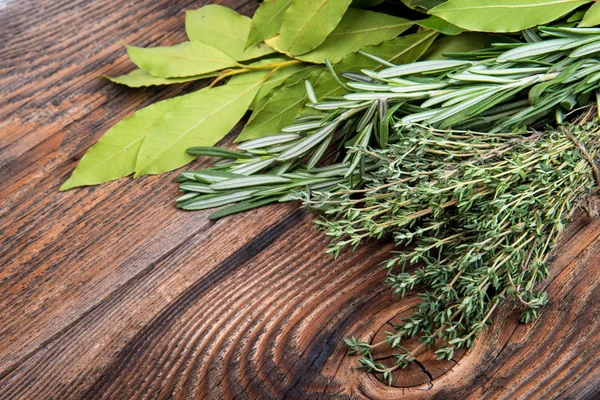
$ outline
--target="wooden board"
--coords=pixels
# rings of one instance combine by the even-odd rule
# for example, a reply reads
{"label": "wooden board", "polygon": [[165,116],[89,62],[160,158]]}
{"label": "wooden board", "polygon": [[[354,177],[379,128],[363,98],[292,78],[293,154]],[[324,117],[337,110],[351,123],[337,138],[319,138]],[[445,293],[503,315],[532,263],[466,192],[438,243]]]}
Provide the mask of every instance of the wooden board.
{"label": "wooden board", "polygon": [[[501,308],[494,324],[468,354],[446,363],[435,363],[424,354],[420,365],[398,374],[397,388],[390,388],[354,369],[357,360],[346,355],[343,338],[352,335],[369,340],[382,335],[389,323],[415,305],[415,293],[402,300],[393,296],[384,283],[380,262],[392,246],[372,244],[334,260],[324,254],[325,241],[313,226],[310,215],[293,204],[277,205],[210,223],[204,212],[186,213],[172,207],[178,189],[171,181],[175,173],[118,182],[61,193],[57,191],[83,154],[112,124],[149,103],[200,88],[202,83],[140,90],[126,89],[97,78],[100,74],[117,75],[132,69],[121,44],[168,45],[184,41],[184,9],[197,8],[208,1],[174,0],[7,0],[0,5],[0,399],[124,398],[295,399],[401,398],[478,399],[484,398],[525,399],[591,399],[600,397],[600,222],[580,214],[563,237],[552,265],[552,276],[546,283],[551,301],[537,321],[529,326],[518,324],[519,308],[510,303]],[[252,1],[216,2],[250,15],[256,6]]]}

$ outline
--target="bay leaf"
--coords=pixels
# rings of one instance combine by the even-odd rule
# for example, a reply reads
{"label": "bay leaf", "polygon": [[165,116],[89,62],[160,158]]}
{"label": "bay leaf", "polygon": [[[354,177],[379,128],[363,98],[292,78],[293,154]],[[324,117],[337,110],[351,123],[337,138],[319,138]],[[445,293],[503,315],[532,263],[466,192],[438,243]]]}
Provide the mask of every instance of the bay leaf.
{"label": "bay leaf", "polygon": [[[376,56],[395,64],[404,64],[416,61],[423,56],[432,44],[438,35],[438,32],[430,30],[396,38],[386,41],[376,46],[363,47],[362,51]],[[360,54],[352,54],[347,56],[339,63],[334,66],[338,71],[358,72],[362,69],[378,69],[380,64]]]}
{"label": "bay leaf", "polygon": [[[410,28],[414,24],[410,20],[372,11],[355,9],[348,9],[339,24],[327,37],[323,43],[313,50],[307,53],[295,56],[295,58],[312,63],[325,63],[326,58],[333,63],[339,62],[343,56],[357,51],[366,46],[375,45],[395,37]],[[277,50],[284,52],[285,48],[281,45],[281,36],[275,36],[266,42]]]}
{"label": "bay leaf", "polygon": [[224,85],[211,88],[205,88],[190,94],[173,109],[159,118],[149,131],[140,149],[135,168],[135,177],[150,174],[155,174],[176,169],[191,161],[194,157],[186,153],[187,148],[197,146],[211,146],[224,137],[235,125],[242,118],[263,82],[268,72],[264,71],[256,71],[235,76]]}
{"label": "bay leaf", "polygon": [[282,25],[280,31],[280,44],[283,49],[291,54],[296,55],[305,53],[315,48],[325,41],[327,37],[339,23],[352,0],[294,0],[284,13]]}
{"label": "bay leaf", "polygon": [[351,7],[358,8],[367,8],[374,7],[382,3],[383,3],[384,0],[353,0],[351,4]]}
{"label": "bay leaf", "polygon": [[270,38],[265,41],[270,47],[274,49],[278,52],[286,55],[293,58],[299,59],[298,56],[295,56],[288,51],[282,47],[281,42],[280,35],[273,36],[275,37]]}
{"label": "bay leaf", "polygon": [[464,32],[458,35],[445,37],[433,43],[422,59],[429,60],[446,59],[442,54],[454,52],[467,52],[485,48],[490,44],[489,35],[471,32]]}
{"label": "bay leaf", "polygon": [[[318,78],[314,88],[315,97],[319,100],[322,100],[328,97],[333,97],[342,95],[345,92],[343,88],[334,78],[331,74],[329,70],[324,70]],[[354,71],[346,70],[346,72],[352,72]]]}
{"label": "bay leaf", "polygon": [[272,75],[264,82],[254,99],[250,107],[252,109],[260,108],[259,105],[263,104],[269,94],[273,93],[275,89],[276,89],[283,85],[287,79],[293,75],[310,67],[310,65],[305,63],[299,63],[280,68],[274,71]]}
{"label": "bay leaf", "polygon": [[186,77],[178,78],[162,78],[156,77],[141,69],[137,69],[127,74],[115,77],[101,76],[103,78],[115,83],[134,88],[163,85],[167,85],[192,81],[216,76],[217,74],[214,72]]}
{"label": "bay leaf", "polygon": [[432,16],[426,19],[417,21],[415,23],[424,28],[428,29],[432,29],[442,33],[446,35],[456,35],[461,33],[465,30],[444,20],[436,16]]}
{"label": "bay leaf", "polygon": [[236,61],[242,61],[257,58],[274,53],[273,49],[263,43],[253,45],[245,48],[251,25],[251,19],[245,16],[238,14],[235,10],[215,4],[210,4],[195,10],[186,11],[185,27],[187,35],[191,41],[198,41],[218,49]]}
{"label": "bay leaf", "polygon": [[[410,63],[416,61],[425,54],[438,35],[437,31],[426,31],[396,38],[386,41],[376,46],[371,46],[361,49],[365,52],[376,56],[395,64],[401,64]],[[359,53],[353,53],[346,56],[338,63],[333,66],[338,74],[345,72],[353,72],[357,73],[364,69],[372,69],[376,70],[382,68],[378,62]],[[334,78],[331,74],[329,70],[325,70],[318,79],[314,89],[317,99],[321,100],[327,97],[332,97],[344,94],[344,90]],[[304,109],[299,113],[312,111]]]}
{"label": "bay leaf", "polygon": [[252,19],[248,36],[246,43],[246,48],[261,42],[276,35],[279,31],[283,20],[283,15],[293,0],[264,0],[257,9]]}
{"label": "bay leaf", "polygon": [[236,142],[244,141],[278,133],[281,127],[288,125],[293,121],[304,103],[306,93],[305,78],[314,83],[323,71],[323,67],[313,66],[289,77],[287,84],[270,96],[261,108],[255,109],[241,133],[236,139]]}
{"label": "bay leaf", "polygon": [[575,12],[567,19],[567,23],[576,22],[581,21],[583,18],[587,10],[580,10]]}
{"label": "bay leaf", "polygon": [[592,0],[488,0],[484,1],[476,0],[450,0],[432,9],[428,12],[466,30],[489,32],[514,32],[529,28],[555,20],[584,4],[588,3]]}
{"label": "bay leaf", "polygon": [[137,111],[131,116],[117,123],[103,135],[95,145],[90,148],[82,158],[68,180],[60,188],[61,192],[79,186],[94,185],[118,179],[134,173],[138,153],[144,139],[152,126],[166,113],[172,110],[181,100],[185,100],[190,94],[158,102]]}
{"label": "bay leaf", "polygon": [[595,1],[587,11],[584,16],[582,21],[577,25],[580,27],[591,27],[595,26],[600,25],[600,3]]}
{"label": "bay leaf", "polygon": [[431,9],[447,1],[448,0],[401,0],[406,6],[417,11],[427,13]]}
{"label": "bay leaf", "polygon": [[132,46],[127,46],[128,53],[133,62],[141,69],[146,71],[155,77],[165,78],[186,77],[203,74],[220,70],[226,68],[237,66],[237,62],[227,55],[215,48],[198,41],[189,41],[174,46],[170,46],[147,48],[143,48]]}

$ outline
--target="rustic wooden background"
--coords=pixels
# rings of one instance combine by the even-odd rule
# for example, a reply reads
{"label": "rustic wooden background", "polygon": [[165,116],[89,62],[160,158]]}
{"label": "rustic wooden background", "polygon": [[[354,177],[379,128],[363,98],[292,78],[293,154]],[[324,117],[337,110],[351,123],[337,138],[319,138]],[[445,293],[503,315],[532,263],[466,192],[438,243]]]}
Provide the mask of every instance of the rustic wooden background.
{"label": "rustic wooden background", "polygon": [[[333,399],[355,398],[522,399],[591,399],[600,397],[600,221],[578,216],[561,242],[546,286],[551,300],[538,321],[528,326],[517,324],[518,308],[508,304],[499,311],[495,324],[469,353],[446,363],[435,363],[429,353],[419,357],[420,363],[397,375],[396,389],[354,370],[357,360],[347,355],[342,339],[350,334],[369,340],[382,335],[392,321],[415,305],[414,293],[402,301],[389,294],[379,264],[391,246],[372,245],[334,260],[323,253],[324,239],[313,227],[310,216],[293,204],[278,205],[210,223],[203,212],[185,213],[172,207],[177,188],[171,181],[173,174],[117,182],[61,193],[57,191],[86,150],[113,124],[144,105],[201,87],[202,83],[142,90],[126,89],[96,78],[102,74],[117,75],[131,70],[122,42],[138,45],[173,44],[184,40],[184,10],[201,6],[209,1],[173,0],[0,0],[0,399],[184,398]],[[253,1],[214,1],[250,15],[255,6]]]}

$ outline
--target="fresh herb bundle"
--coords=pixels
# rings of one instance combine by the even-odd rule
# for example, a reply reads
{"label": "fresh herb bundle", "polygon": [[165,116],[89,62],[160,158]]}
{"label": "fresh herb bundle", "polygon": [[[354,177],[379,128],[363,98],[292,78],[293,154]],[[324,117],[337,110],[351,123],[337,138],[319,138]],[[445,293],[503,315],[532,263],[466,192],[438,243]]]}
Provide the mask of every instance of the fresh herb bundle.
{"label": "fresh herb bundle", "polygon": [[[187,42],[159,48],[127,47],[130,58],[139,68],[126,75],[107,79],[131,87],[175,84],[214,77],[208,88],[154,104],[115,125],[88,151],[61,190],[104,182],[132,174],[136,177],[178,169],[199,155],[222,158],[213,168],[184,172],[177,178],[182,193],[176,205],[188,211],[227,206],[211,214],[212,220],[275,202],[302,200],[307,207],[323,214],[318,225],[334,240],[328,251],[336,255],[346,246],[356,247],[366,238],[394,237],[399,249],[386,263],[389,285],[401,295],[419,286],[422,302],[415,314],[405,319],[382,343],[370,344],[352,337],[346,341],[364,368],[391,384],[393,371],[414,360],[417,352],[441,339],[447,344],[437,350],[438,357],[451,359],[456,349],[471,346],[502,300],[513,299],[524,304],[523,322],[531,321],[548,298],[535,285],[548,275],[547,260],[556,239],[577,204],[600,183],[596,166],[600,128],[594,121],[600,83],[600,28],[586,28],[600,24],[600,4],[591,0],[561,1],[490,0],[481,5],[469,0],[408,0],[384,5],[382,0],[274,0],[261,3],[252,20],[222,6],[211,5],[186,13]],[[238,151],[210,147],[227,134],[249,109],[253,112],[239,137]],[[372,360],[372,349],[386,345],[397,350],[395,366],[387,367]],[[418,336],[422,346],[412,352],[403,347],[404,339]],[[566,122],[583,109],[588,112],[576,122]],[[510,33],[495,37],[475,32]],[[552,121],[559,127],[542,128]]]}
{"label": "fresh herb bundle", "polygon": [[[399,248],[385,263],[388,273],[387,282],[400,296],[418,287],[421,302],[414,314],[395,327],[383,342],[371,344],[354,337],[345,340],[353,353],[358,354],[362,368],[392,385],[394,370],[405,367],[423,350],[445,341],[445,345],[436,349],[439,359],[451,359],[458,348],[471,347],[501,302],[510,299],[523,303],[522,322],[530,322],[547,301],[547,293],[536,291],[537,284],[548,276],[547,262],[557,238],[577,205],[582,203],[600,183],[596,164],[600,147],[600,127],[596,122],[595,109],[591,109],[578,122],[541,132],[493,133],[436,129],[417,124],[397,130],[397,140],[386,149],[361,149],[367,167],[362,177],[363,189],[342,178],[334,167],[316,169],[310,178],[298,170],[295,177],[271,176],[271,184],[291,187],[311,180],[312,190],[294,193],[287,198],[303,200],[305,205],[323,216],[316,222],[334,241],[328,252],[337,255],[346,246],[356,247],[365,239],[392,236]],[[373,360],[372,351],[380,346],[388,346],[395,350],[395,364],[389,367]],[[233,184],[250,183],[256,177],[221,179],[214,171],[201,178],[217,181],[209,186],[219,189]],[[419,337],[420,346],[410,352],[403,346],[405,339]],[[261,176],[261,185],[267,185],[267,177]],[[238,189],[237,194],[243,196],[246,191]],[[240,202],[238,210],[245,208]],[[264,186],[262,192],[271,190]]]}
{"label": "fresh herb bundle", "polygon": [[[454,59],[390,66],[378,72],[342,74],[346,81],[332,73],[347,92],[341,97],[318,101],[306,84],[312,110],[275,135],[241,143],[238,151],[200,147],[188,149],[189,154],[222,157],[215,167],[201,171],[186,171],[178,177],[182,193],[177,206],[189,210],[205,209],[235,203],[210,215],[213,219],[278,201],[302,200],[307,207],[323,215],[316,223],[334,240],[328,251],[336,256],[347,246],[356,247],[365,239],[392,236],[399,248],[385,264],[389,271],[387,281],[400,295],[419,287],[421,302],[413,316],[404,319],[383,342],[371,344],[355,337],[346,340],[353,353],[359,354],[361,367],[391,384],[393,370],[406,367],[421,350],[433,346],[441,340],[447,344],[435,350],[440,359],[451,359],[458,348],[471,347],[502,301],[510,298],[524,304],[523,323],[533,320],[548,297],[535,286],[548,275],[547,261],[555,242],[574,209],[600,182],[597,166],[600,133],[595,108],[589,105],[600,83],[600,61],[593,56],[600,48],[600,35],[596,29],[540,28],[540,36],[533,32],[525,33],[531,43],[503,43],[489,49],[463,54],[454,54]],[[381,346],[389,346],[396,351],[394,366],[386,366],[373,360],[372,350]],[[560,127],[536,131],[522,129],[527,125],[548,123],[555,116]],[[419,337],[420,346],[411,352],[402,345],[406,338]],[[317,166],[329,157],[343,160],[327,166]],[[576,122],[564,122],[584,110],[588,111]],[[480,127],[488,132],[471,130]]]}

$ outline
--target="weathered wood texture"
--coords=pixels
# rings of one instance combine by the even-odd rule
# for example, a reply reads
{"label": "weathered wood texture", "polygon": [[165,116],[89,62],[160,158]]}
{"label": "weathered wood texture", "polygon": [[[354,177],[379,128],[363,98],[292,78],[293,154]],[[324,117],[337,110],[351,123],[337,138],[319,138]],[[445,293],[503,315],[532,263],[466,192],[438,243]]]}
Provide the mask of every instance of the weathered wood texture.
{"label": "weathered wood texture", "polygon": [[[139,45],[173,44],[184,40],[183,10],[200,6],[207,1],[177,0],[5,0],[0,2],[0,199],[0,399],[123,398],[298,398],[347,398],[532,399],[583,399],[600,397],[600,274],[600,222],[578,217],[561,242],[547,285],[550,299],[539,320],[528,326],[517,324],[518,308],[508,305],[500,310],[493,325],[470,353],[455,361],[435,364],[428,353],[420,358],[421,364],[399,374],[397,384],[409,388],[390,388],[353,369],[357,360],[345,355],[344,336],[353,335],[368,339],[381,335],[389,322],[415,305],[415,295],[401,301],[388,292],[379,264],[391,246],[372,245],[334,260],[323,253],[324,241],[305,212],[290,204],[270,207],[210,224],[203,212],[185,213],[171,206],[177,190],[169,174],[59,193],[58,189],[86,150],[114,123],[146,104],[200,87],[198,83],[157,89],[129,90],[96,78],[100,74],[116,75],[130,70],[121,42]],[[248,15],[255,6],[252,1],[219,1]]]}

